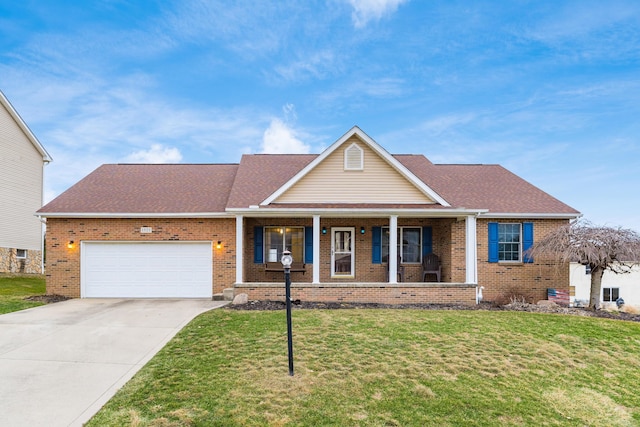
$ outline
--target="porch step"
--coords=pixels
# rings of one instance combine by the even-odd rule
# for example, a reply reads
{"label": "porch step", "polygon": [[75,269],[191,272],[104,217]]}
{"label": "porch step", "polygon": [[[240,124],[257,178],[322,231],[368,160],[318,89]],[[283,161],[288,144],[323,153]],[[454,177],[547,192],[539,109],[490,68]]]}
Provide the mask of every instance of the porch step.
{"label": "porch step", "polygon": [[212,300],[215,301],[224,301],[224,294],[222,293],[215,293],[217,294],[213,294]]}
{"label": "porch step", "polygon": [[234,295],[234,288],[227,288],[223,290],[223,300],[228,301],[233,301]]}

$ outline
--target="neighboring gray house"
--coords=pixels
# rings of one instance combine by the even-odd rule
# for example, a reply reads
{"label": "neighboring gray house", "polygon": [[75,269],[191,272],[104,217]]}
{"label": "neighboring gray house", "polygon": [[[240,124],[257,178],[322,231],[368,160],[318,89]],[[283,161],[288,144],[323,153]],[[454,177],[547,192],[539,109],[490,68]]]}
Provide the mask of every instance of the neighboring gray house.
{"label": "neighboring gray house", "polygon": [[0,92],[0,273],[43,273],[43,225],[35,213],[43,205],[43,189],[44,167],[52,159],[1,91]]}

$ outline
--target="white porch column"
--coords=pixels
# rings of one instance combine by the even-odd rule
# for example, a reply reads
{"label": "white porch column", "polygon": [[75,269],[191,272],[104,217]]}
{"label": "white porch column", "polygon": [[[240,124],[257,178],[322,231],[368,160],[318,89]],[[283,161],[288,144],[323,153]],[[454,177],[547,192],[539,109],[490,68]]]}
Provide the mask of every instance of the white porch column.
{"label": "white porch column", "polygon": [[466,259],[466,284],[477,284],[477,241],[476,222],[476,218],[473,214],[466,217],[466,253],[465,251]]}
{"label": "white porch column", "polygon": [[243,215],[237,215],[236,218],[236,283],[243,283],[243,241],[244,237],[243,228]]}
{"label": "white porch column", "polygon": [[393,284],[397,283],[397,275],[398,267],[397,262],[398,258],[397,245],[397,215],[393,215],[390,217],[389,232],[389,254],[388,258],[389,272],[389,283]]}
{"label": "white porch column", "polygon": [[313,218],[313,273],[312,284],[320,284],[320,215],[314,215]]}

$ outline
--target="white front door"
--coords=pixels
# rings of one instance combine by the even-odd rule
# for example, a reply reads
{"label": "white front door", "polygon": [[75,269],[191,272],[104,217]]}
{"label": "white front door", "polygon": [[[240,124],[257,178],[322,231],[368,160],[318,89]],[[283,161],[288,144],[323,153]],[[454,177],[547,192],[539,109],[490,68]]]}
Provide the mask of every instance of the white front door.
{"label": "white front door", "polygon": [[331,267],[331,277],[354,277],[355,273],[354,259],[354,241],[355,229],[352,227],[334,227],[332,230]]}

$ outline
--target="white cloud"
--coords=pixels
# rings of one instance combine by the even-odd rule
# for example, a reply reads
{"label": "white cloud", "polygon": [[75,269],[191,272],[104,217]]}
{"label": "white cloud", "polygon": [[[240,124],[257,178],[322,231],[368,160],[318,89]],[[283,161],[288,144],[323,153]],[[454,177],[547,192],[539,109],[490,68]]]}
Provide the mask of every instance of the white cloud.
{"label": "white cloud", "polygon": [[280,78],[288,82],[303,80],[310,78],[317,79],[323,79],[330,75],[335,74],[337,69],[335,64],[337,60],[333,51],[329,49],[319,51],[305,52],[299,55],[298,59],[287,64],[274,67],[275,74]]}
{"label": "white cloud", "polygon": [[407,0],[349,0],[349,2],[353,8],[352,17],[355,28],[364,28],[370,20],[380,20],[383,16],[392,14],[397,10],[398,6]]}
{"label": "white cloud", "polygon": [[265,130],[263,137],[262,149],[262,153],[279,154],[306,154],[310,152],[310,146],[304,143],[296,137],[296,132],[281,120],[276,118],[271,121],[269,128]]}
{"label": "white cloud", "polygon": [[182,155],[178,149],[174,147],[166,147],[161,144],[153,144],[149,150],[141,150],[132,153],[125,158],[126,162],[137,163],[179,163],[182,159]]}
{"label": "white cloud", "polygon": [[285,120],[289,122],[297,120],[297,115],[296,111],[295,106],[294,104],[287,103],[282,107],[285,118]]}

